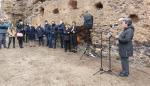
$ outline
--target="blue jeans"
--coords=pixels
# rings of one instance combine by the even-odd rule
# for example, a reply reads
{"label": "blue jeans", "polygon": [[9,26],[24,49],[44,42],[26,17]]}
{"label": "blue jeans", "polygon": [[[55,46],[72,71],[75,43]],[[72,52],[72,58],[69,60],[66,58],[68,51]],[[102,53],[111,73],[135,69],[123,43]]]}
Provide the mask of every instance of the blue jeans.
{"label": "blue jeans", "polygon": [[6,34],[4,33],[0,33],[0,49],[3,43],[4,48],[6,48]]}
{"label": "blue jeans", "polygon": [[56,38],[52,38],[52,48],[56,48]]}
{"label": "blue jeans", "polygon": [[72,49],[75,49],[76,51],[77,47],[77,36],[73,35],[72,35],[70,39],[71,43]]}
{"label": "blue jeans", "polygon": [[52,37],[48,37],[48,47],[51,48],[52,48]]}

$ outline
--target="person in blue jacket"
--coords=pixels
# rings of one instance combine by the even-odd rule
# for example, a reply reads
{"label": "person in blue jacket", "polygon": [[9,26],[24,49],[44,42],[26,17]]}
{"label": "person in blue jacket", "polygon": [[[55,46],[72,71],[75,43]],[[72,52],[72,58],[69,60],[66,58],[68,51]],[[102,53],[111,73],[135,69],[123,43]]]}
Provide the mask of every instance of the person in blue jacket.
{"label": "person in blue jacket", "polygon": [[35,27],[30,24],[29,27],[28,31],[27,31],[29,39],[28,37],[29,40],[29,43],[30,47],[35,47],[35,39],[36,31]]}
{"label": "person in blue jacket", "polygon": [[0,21],[0,50],[2,46],[2,43],[5,49],[6,47],[6,35],[8,27],[12,26],[11,25],[11,23],[6,21]]}
{"label": "person in blue jacket", "polygon": [[60,42],[61,48],[64,48],[64,44],[63,40],[64,34],[63,34],[65,27],[65,23],[64,25],[63,21],[60,21],[60,24],[58,26],[58,34]]}
{"label": "person in blue jacket", "polygon": [[46,23],[45,24],[44,29],[47,40],[47,46],[50,48],[52,48],[52,35],[51,31],[52,29],[50,24]]}
{"label": "person in blue jacket", "polygon": [[47,22],[49,21],[45,20],[44,31],[45,31],[45,35],[47,39],[47,44],[46,45],[50,47],[49,44],[50,33],[51,25]]}
{"label": "person in blue jacket", "polygon": [[56,46],[56,42],[58,33],[58,29],[57,26],[54,21],[52,21],[51,30],[51,40],[52,48],[54,48],[55,50]]}
{"label": "person in blue jacket", "polygon": [[44,34],[44,30],[41,26],[41,25],[37,27],[36,32],[37,30],[37,35],[39,42],[39,46],[42,46],[40,45],[44,46],[44,39],[43,41]]}

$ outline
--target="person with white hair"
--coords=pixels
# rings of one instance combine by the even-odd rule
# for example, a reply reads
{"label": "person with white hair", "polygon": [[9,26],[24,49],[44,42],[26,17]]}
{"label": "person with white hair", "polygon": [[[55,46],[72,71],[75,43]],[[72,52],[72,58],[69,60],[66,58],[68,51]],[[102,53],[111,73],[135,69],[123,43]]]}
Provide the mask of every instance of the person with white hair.
{"label": "person with white hair", "polygon": [[122,77],[127,77],[129,74],[129,57],[132,56],[133,56],[133,46],[132,41],[134,34],[134,28],[132,24],[132,20],[129,18],[123,18],[119,20],[122,24],[123,30],[119,36],[116,36],[116,39],[117,37],[119,43],[118,45],[119,49],[119,53],[121,60],[122,70],[119,75]]}

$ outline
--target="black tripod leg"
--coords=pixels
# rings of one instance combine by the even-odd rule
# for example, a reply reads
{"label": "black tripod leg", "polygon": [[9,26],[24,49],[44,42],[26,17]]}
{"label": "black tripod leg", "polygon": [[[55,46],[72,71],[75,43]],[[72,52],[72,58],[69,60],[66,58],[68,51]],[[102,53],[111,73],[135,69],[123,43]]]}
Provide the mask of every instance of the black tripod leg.
{"label": "black tripod leg", "polygon": [[102,53],[102,49],[101,52],[101,64],[100,71],[103,71],[103,60]]}
{"label": "black tripod leg", "polygon": [[112,72],[111,67],[112,66],[111,63],[111,46],[110,41],[111,37],[109,37],[109,70],[107,71]]}
{"label": "black tripod leg", "polygon": [[[102,71],[105,72],[103,69],[103,36],[101,31],[101,49],[102,47],[101,52],[101,57],[100,55],[101,61],[100,60],[101,65],[99,71],[98,71],[92,75],[96,75],[98,73]],[[101,74],[102,73],[100,73],[100,74]]]}
{"label": "black tripod leg", "polygon": [[82,59],[84,55],[87,51],[87,47],[86,49],[80,58],[80,61]]}
{"label": "black tripod leg", "polygon": [[101,31],[101,49],[102,47],[101,52],[101,66],[100,70],[103,71],[103,35]]}
{"label": "black tripod leg", "polygon": [[101,70],[97,71],[97,72],[93,74],[93,76],[102,71]]}

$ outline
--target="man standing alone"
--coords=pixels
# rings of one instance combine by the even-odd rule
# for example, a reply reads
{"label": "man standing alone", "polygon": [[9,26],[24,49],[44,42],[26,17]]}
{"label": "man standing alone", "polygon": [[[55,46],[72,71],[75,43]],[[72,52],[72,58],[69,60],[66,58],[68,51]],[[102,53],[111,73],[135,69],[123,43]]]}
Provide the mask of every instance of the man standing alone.
{"label": "man standing alone", "polygon": [[123,30],[119,36],[116,36],[117,40],[118,38],[119,43],[118,48],[119,46],[119,53],[121,60],[122,70],[119,75],[122,77],[127,77],[129,74],[129,57],[132,56],[133,56],[133,46],[132,41],[134,34],[134,27],[132,25],[132,20],[129,18],[124,18],[122,21],[121,19],[122,23]]}
{"label": "man standing alone", "polygon": [[90,36],[91,32],[90,31],[93,27],[93,16],[87,11],[86,11],[83,17],[84,17],[84,28],[86,32],[86,36],[87,34],[85,42],[88,44],[86,45],[88,45],[92,44],[91,39],[91,34]]}

